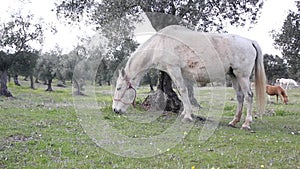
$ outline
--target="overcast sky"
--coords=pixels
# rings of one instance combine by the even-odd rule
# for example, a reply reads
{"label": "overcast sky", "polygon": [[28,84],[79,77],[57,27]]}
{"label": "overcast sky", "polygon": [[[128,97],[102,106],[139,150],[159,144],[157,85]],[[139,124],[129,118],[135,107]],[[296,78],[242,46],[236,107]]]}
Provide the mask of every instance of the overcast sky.
{"label": "overcast sky", "polygon": [[251,30],[247,30],[242,28],[236,29],[238,28],[233,28],[229,29],[229,33],[239,34],[254,40],[258,41],[262,48],[263,52],[264,53],[281,55],[279,51],[275,50],[276,49],[272,46],[274,42],[271,36],[270,31],[274,30],[279,31],[283,25],[283,23],[290,10],[296,10],[295,1],[293,0],[265,0],[264,6],[263,7],[261,16],[258,21],[258,22]]}
{"label": "overcast sky", "polygon": [[[57,44],[62,47],[63,47],[65,52],[71,50],[78,42],[78,37],[86,36],[90,36],[94,33],[83,28],[79,30],[75,27],[62,24],[57,21],[55,12],[50,11],[55,8],[53,1],[49,0],[22,0],[25,2],[31,2],[22,7],[18,0],[3,0],[0,7],[0,21],[3,22],[7,18],[8,18],[11,12],[16,10],[21,9],[22,13],[26,14],[29,12],[33,14],[37,17],[42,17],[46,23],[52,23],[57,26],[58,32],[56,35],[52,35],[48,32],[45,40],[44,47],[47,51],[52,48]],[[280,52],[274,49],[273,45],[273,39],[271,38],[270,31],[275,30],[279,30],[282,26],[283,22],[287,15],[290,9],[295,10],[295,5],[294,0],[265,0],[265,3],[263,7],[261,16],[258,21],[258,24],[254,25],[252,29],[248,30],[245,28],[238,28],[233,27],[228,29],[229,33],[242,35],[251,39],[258,41],[262,48],[264,53],[280,55]],[[154,30],[151,28],[150,23],[147,22],[139,26],[137,31],[138,35],[138,39],[142,41],[150,35]]]}

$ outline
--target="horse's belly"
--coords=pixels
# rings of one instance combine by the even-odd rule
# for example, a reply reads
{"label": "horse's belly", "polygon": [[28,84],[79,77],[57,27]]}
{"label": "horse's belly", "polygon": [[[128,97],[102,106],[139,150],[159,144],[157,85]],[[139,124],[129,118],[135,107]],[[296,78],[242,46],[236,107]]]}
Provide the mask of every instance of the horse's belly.
{"label": "horse's belly", "polygon": [[198,51],[193,50],[188,46],[180,44],[181,45],[177,45],[174,49],[174,53],[178,54],[178,58],[177,62],[180,63],[182,71],[187,73],[183,73],[189,78],[191,78],[195,81],[200,82],[206,82],[225,81],[225,77],[226,75],[224,67],[226,67],[227,63],[226,58],[224,58],[224,61],[220,60],[217,53],[212,50],[207,48],[203,50],[198,49]]}
{"label": "horse's belly", "polygon": [[[221,81],[221,79],[225,79],[225,74],[217,75],[209,71],[208,70],[206,66],[199,66],[195,65],[197,66],[191,67],[189,66],[184,69],[183,70],[183,75],[184,77],[192,80],[196,82],[202,83],[206,83],[218,81]],[[218,78],[222,76],[224,78]]]}

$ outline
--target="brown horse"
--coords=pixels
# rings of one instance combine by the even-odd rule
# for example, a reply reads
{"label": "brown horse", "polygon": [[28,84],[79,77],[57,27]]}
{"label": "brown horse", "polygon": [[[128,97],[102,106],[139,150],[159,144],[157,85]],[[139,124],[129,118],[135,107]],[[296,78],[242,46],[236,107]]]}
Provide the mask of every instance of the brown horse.
{"label": "brown horse", "polygon": [[277,105],[278,103],[278,96],[280,96],[281,102],[283,99],[283,101],[286,105],[288,101],[288,97],[285,90],[281,87],[280,86],[276,86],[266,85],[266,93],[271,96],[272,96],[276,95]]}

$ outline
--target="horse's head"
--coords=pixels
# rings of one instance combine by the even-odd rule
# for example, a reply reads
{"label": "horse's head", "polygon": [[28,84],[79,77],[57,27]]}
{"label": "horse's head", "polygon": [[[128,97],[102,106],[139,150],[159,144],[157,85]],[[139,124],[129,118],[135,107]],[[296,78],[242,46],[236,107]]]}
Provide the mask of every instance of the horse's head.
{"label": "horse's head", "polygon": [[130,104],[134,104],[135,99],[136,95],[136,91],[132,85],[129,78],[128,77],[125,72],[123,68],[119,73],[119,76],[116,83],[116,87],[114,95],[112,108],[114,112],[121,114],[125,113]]}
{"label": "horse's head", "polygon": [[288,96],[286,94],[284,97],[284,103],[287,104],[288,104]]}

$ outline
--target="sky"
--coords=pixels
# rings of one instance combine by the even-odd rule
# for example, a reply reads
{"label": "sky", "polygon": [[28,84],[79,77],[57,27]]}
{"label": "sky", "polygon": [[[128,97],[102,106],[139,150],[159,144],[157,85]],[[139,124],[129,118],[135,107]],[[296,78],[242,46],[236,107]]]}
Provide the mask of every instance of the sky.
{"label": "sky", "polygon": [[270,33],[272,30],[279,31],[283,25],[283,23],[290,10],[296,11],[295,1],[293,0],[265,0],[261,15],[261,16],[258,21],[258,22],[252,29],[248,30],[245,28],[240,28],[238,29],[233,27],[229,29],[229,33],[242,35],[243,36],[257,41],[260,45],[262,47],[263,53],[281,55],[280,51],[276,50],[273,46],[274,42]]}
{"label": "sky", "polygon": [[[54,2],[57,0],[4,0],[5,2],[0,5],[0,22],[7,20],[10,16],[10,12],[21,10],[22,14],[26,14],[30,13],[35,15],[36,18],[43,18],[44,23],[50,23],[56,26],[58,32],[54,35],[49,31],[44,32],[45,35],[44,46],[39,48],[44,48],[43,51],[48,51],[55,48],[57,44],[63,49],[65,53],[71,51],[79,42],[79,37],[91,36],[95,33],[88,30],[84,30],[85,26],[79,26],[69,25],[61,21],[57,21],[56,13],[50,10],[55,9]],[[25,2],[25,5],[21,3],[19,2],[21,1]]]}
{"label": "sky", "polygon": [[[22,13],[26,14],[29,12],[33,14],[37,17],[43,18],[44,22],[49,23],[56,25],[58,31],[57,34],[53,35],[49,32],[45,32],[45,39],[43,48],[43,52],[54,48],[56,44],[57,44],[63,48],[65,53],[71,50],[79,43],[79,37],[91,36],[95,33],[86,28],[85,30],[86,26],[73,26],[67,25],[58,21],[57,20],[55,12],[50,11],[55,8],[54,1],[46,0],[21,0],[27,4],[25,6],[21,6],[20,0],[5,0],[1,3],[0,10],[0,21],[3,22],[9,17],[11,12],[16,10],[21,9]],[[279,31],[283,24],[283,22],[287,15],[289,10],[295,10],[295,5],[294,0],[265,0],[261,15],[256,25],[254,25],[252,29],[231,27],[228,28],[228,33],[237,34],[257,41],[261,46],[264,53],[280,55],[280,51],[276,50],[273,46],[273,40],[271,36],[270,31],[274,30]],[[137,30],[135,31],[137,38],[137,40],[141,43],[151,36],[154,32],[154,30],[151,26],[148,20],[145,21],[147,22],[137,25]]]}

